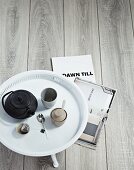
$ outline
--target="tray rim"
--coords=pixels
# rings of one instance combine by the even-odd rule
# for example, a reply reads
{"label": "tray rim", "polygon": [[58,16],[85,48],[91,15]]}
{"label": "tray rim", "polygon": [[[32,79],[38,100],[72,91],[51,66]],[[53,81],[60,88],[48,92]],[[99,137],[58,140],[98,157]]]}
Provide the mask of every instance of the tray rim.
{"label": "tray rim", "polygon": [[[31,70],[23,72],[22,72],[15,75],[6,80],[5,82],[0,85],[0,91],[3,91],[6,86],[10,84],[13,80],[20,78],[20,76],[27,76],[29,74],[44,74],[56,77],[56,78],[60,78],[62,80],[66,82],[76,89],[78,91],[82,101],[83,101],[84,107],[84,113],[83,120],[80,127],[76,133],[70,140],[70,141],[63,145],[63,146],[53,149],[50,153],[49,151],[45,152],[46,151],[40,152],[34,152],[30,153],[25,151],[25,152],[19,150],[18,147],[11,147],[13,146],[9,145],[9,142],[5,142],[5,141],[1,139],[1,135],[0,138],[0,142],[8,148],[13,151],[20,154],[30,156],[37,156],[35,157],[42,156],[46,156],[54,154],[62,151],[66,149],[76,142],[83,132],[86,126],[88,118],[88,108],[86,100],[82,92],[76,84],[66,79],[64,76],[56,74],[57,73],[47,70]],[[0,96],[2,96],[3,92]],[[5,90],[6,92],[6,89]]]}

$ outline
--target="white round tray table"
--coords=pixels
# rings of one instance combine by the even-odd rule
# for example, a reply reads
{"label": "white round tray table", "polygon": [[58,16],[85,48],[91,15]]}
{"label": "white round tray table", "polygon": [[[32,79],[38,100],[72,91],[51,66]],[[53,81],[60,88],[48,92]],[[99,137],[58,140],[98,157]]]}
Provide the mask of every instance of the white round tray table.
{"label": "white round tray table", "polygon": [[[87,122],[88,116],[88,109],[85,98],[80,90],[76,85],[65,78],[54,73],[54,72],[43,70],[33,70],[18,74],[12,77],[3,83],[0,87],[0,127],[1,131],[0,136],[0,140],[5,146],[14,151],[21,154],[31,156],[46,156],[51,155],[52,159],[54,163],[54,167],[57,167],[58,165],[55,154],[64,150],[73,144],[80,136],[84,130]],[[11,117],[6,113],[2,106],[2,96],[6,93],[10,91],[20,90],[19,89],[27,90],[34,94],[38,102],[38,107],[35,113],[35,115],[29,118],[25,119],[18,120]],[[51,122],[50,115],[51,111],[55,108],[58,108],[62,106],[62,100],[66,100],[65,110],[67,111],[67,118],[65,122],[61,127],[57,127]],[[55,105],[50,109],[45,109],[41,101],[41,91],[49,87],[54,88],[57,92],[57,100]],[[28,134],[24,135],[17,133],[16,128],[21,122],[28,123],[30,127],[30,131]],[[46,120],[45,125],[47,132],[47,138],[45,133],[41,133],[40,130],[42,127],[41,123],[38,122],[36,116],[42,112]]]}

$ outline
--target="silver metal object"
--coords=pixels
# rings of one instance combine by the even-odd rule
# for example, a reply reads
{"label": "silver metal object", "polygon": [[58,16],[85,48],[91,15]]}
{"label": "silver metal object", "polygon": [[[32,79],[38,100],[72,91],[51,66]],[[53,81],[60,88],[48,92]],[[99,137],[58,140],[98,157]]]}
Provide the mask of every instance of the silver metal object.
{"label": "silver metal object", "polygon": [[16,129],[18,133],[23,134],[27,134],[28,133],[30,129],[29,125],[25,123],[21,123]]}
{"label": "silver metal object", "polygon": [[47,134],[45,126],[45,117],[41,114],[40,113],[37,117],[37,120],[42,124],[43,130],[42,128],[40,132],[43,133],[45,132],[46,136],[47,137],[48,137]]}

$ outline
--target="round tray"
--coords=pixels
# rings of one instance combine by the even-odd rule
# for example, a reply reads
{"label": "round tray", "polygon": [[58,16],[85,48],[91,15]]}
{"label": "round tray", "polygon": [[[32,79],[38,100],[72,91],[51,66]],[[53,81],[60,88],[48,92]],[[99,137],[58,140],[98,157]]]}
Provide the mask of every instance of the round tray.
{"label": "round tray", "polygon": [[[73,144],[80,136],[84,130],[87,122],[88,116],[88,108],[86,102],[82,93],[76,85],[68,80],[62,76],[57,75],[51,71],[41,70],[32,70],[34,71],[29,71],[18,74],[12,77],[3,83],[0,87],[0,127],[1,131],[0,136],[0,140],[5,146],[14,151],[21,154],[31,156],[45,156],[54,154],[64,150]],[[27,90],[34,94],[38,101],[38,107],[35,113],[35,115],[29,118],[21,120],[18,120],[11,117],[4,111],[1,100],[3,95],[8,92],[18,90],[20,89]],[[65,122],[61,127],[57,127],[51,122],[50,115],[51,111],[55,108],[60,108],[64,99],[66,100],[65,110],[66,110],[68,114]],[[54,88],[57,92],[57,100],[55,105],[50,109],[45,109],[41,101],[41,91],[49,87]],[[27,135],[22,135],[16,132],[16,128],[21,122],[28,123],[30,127],[30,131]],[[41,133],[40,131],[42,127],[41,123],[38,122],[36,117],[41,112],[46,118],[45,126],[47,130],[47,134],[48,138],[47,138],[45,133]]]}

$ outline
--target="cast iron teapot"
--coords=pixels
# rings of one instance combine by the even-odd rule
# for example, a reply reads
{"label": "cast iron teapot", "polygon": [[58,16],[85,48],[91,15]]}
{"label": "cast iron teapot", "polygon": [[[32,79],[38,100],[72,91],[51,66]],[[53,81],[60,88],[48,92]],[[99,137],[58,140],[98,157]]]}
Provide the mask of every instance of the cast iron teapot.
{"label": "cast iron teapot", "polygon": [[[15,91],[11,91],[5,94],[2,98],[2,104],[4,109],[8,114],[9,115],[14,118],[19,119],[24,119],[30,117],[35,114],[36,108],[37,110],[37,105],[38,105],[37,101],[35,97],[31,92],[24,90],[17,90]],[[6,97],[7,95],[7,97],[4,102],[4,98]]]}

